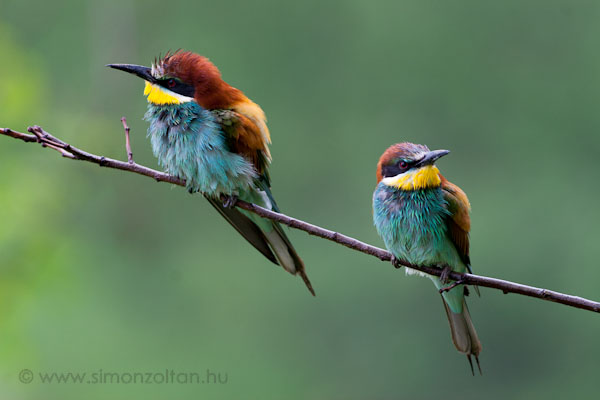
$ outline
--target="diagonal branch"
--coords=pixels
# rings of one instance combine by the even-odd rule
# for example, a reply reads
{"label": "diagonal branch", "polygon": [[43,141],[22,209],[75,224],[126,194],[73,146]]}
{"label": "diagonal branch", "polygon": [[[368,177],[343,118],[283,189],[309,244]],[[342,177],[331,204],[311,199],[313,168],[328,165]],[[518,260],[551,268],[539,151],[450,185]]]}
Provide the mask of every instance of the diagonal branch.
{"label": "diagonal branch", "polygon": [[[0,128],[0,134],[28,142],[35,142],[57,151],[64,157],[76,160],[91,162],[103,167],[112,168],[131,172],[150,177],[159,182],[166,182],[185,187],[185,181],[165,173],[134,163],[130,155],[131,149],[127,148],[129,161],[125,162],[89,153],[70,145],[51,135],[38,126],[34,126],[27,129],[31,134],[22,133],[6,128]],[[466,284],[502,290],[505,294],[514,293],[537,298],[600,313],[600,303],[580,297],[499,279],[464,273],[450,272],[448,278]],[[383,249],[372,246],[350,237],[264,208],[241,200],[237,200],[236,206],[265,218],[279,222],[288,226],[337,243],[347,247],[376,257],[383,261],[392,261],[392,255]],[[404,260],[393,259],[393,263],[421,271],[431,275],[440,276],[443,270],[439,267],[414,265]]]}

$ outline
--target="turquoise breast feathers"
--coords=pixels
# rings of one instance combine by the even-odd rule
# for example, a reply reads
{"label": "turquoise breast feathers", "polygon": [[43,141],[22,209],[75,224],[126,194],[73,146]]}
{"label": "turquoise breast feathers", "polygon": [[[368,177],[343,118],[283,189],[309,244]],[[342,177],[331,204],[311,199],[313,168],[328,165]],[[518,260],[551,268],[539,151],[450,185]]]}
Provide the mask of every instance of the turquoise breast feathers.
{"label": "turquoise breast feathers", "polygon": [[210,111],[204,109],[194,102],[188,102],[183,104],[165,105],[157,105],[149,104],[144,119],[150,123],[147,136],[150,138],[153,152],[158,159],[160,165],[170,174],[186,180],[186,186],[189,191],[199,191],[210,196],[216,197],[220,194],[230,195],[249,190],[258,176],[254,167],[250,162],[240,155],[230,152],[223,132]]}
{"label": "turquoise breast feathers", "polygon": [[449,215],[441,188],[404,191],[379,183],[373,197],[374,223],[378,232],[385,242],[386,247],[399,257],[407,260],[414,264],[431,265],[446,260],[459,260],[453,245],[449,245],[447,236],[445,220]]}

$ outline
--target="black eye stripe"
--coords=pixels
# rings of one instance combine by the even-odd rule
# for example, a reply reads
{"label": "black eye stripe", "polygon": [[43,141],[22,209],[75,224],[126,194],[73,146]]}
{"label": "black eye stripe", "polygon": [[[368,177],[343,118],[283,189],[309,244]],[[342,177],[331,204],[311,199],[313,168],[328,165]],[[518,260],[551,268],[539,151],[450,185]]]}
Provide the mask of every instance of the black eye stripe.
{"label": "black eye stripe", "polygon": [[[395,164],[389,165],[384,165],[382,168],[382,173],[383,177],[392,177],[400,174],[405,172],[409,170],[414,166],[415,162],[409,162],[401,160]],[[403,167],[400,166],[404,163]]]}
{"label": "black eye stripe", "polygon": [[172,78],[163,79],[157,80],[157,84],[168,89],[169,90],[187,97],[194,97],[195,90],[193,86],[184,83],[176,79]]}

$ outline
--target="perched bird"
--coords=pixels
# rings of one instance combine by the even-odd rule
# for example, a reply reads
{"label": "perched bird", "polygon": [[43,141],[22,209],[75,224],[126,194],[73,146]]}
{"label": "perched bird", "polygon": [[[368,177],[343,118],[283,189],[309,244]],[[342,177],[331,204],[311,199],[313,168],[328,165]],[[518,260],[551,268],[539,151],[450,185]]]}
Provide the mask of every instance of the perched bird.
{"label": "perched bird", "polygon": [[[447,150],[430,151],[426,146],[406,142],[393,145],[384,152],[377,165],[377,186],[373,195],[373,209],[374,223],[387,248],[395,258],[405,260],[414,265],[439,266],[445,269],[446,275],[450,270],[462,273],[470,270],[469,248],[470,206],[467,196],[461,189],[444,178],[434,164],[437,159],[449,153]],[[452,339],[458,351],[466,354],[473,373],[472,354],[480,367],[478,357],[482,347],[473,324],[464,297],[467,288],[458,285],[448,290],[452,285],[445,286],[444,278],[427,275],[413,269],[406,268],[407,274],[415,274],[429,277],[440,291],[450,326]]]}
{"label": "perched bird", "polygon": [[187,51],[176,51],[156,60],[151,67],[127,64],[108,64],[109,67],[136,75],[144,80],[148,106],[145,119],[150,123],[148,133],[154,154],[165,171],[186,180],[187,189],[191,192],[201,192],[229,223],[251,244],[273,263],[280,265],[292,275],[299,274],[313,296],[314,291],[305,271],[304,264],[279,224],[233,207],[238,198],[275,211],[279,211],[271,192],[268,168],[271,161],[271,155],[269,150],[270,136],[263,110],[240,91],[225,82],[216,66],[206,57]]}

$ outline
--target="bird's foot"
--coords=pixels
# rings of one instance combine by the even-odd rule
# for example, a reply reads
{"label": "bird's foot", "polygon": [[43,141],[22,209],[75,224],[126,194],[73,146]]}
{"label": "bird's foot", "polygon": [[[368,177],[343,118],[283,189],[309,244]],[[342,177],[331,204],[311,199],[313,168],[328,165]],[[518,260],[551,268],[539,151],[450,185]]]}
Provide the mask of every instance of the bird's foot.
{"label": "bird's foot", "polygon": [[459,285],[463,284],[464,282],[465,281],[461,279],[461,280],[456,281],[449,285],[440,289],[439,288],[439,293],[441,294],[445,292],[447,292]]}
{"label": "bird's foot", "polygon": [[444,266],[440,275],[440,279],[443,284],[447,284],[449,281],[449,276],[452,271],[451,267],[448,265],[444,265]]}
{"label": "bird's foot", "polygon": [[238,196],[236,195],[223,195],[222,198],[223,203],[223,207],[228,208],[233,208],[236,204],[238,200]]}
{"label": "bird's foot", "polygon": [[396,269],[399,269],[403,267],[403,266],[399,261],[394,255],[392,255],[391,262]]}

